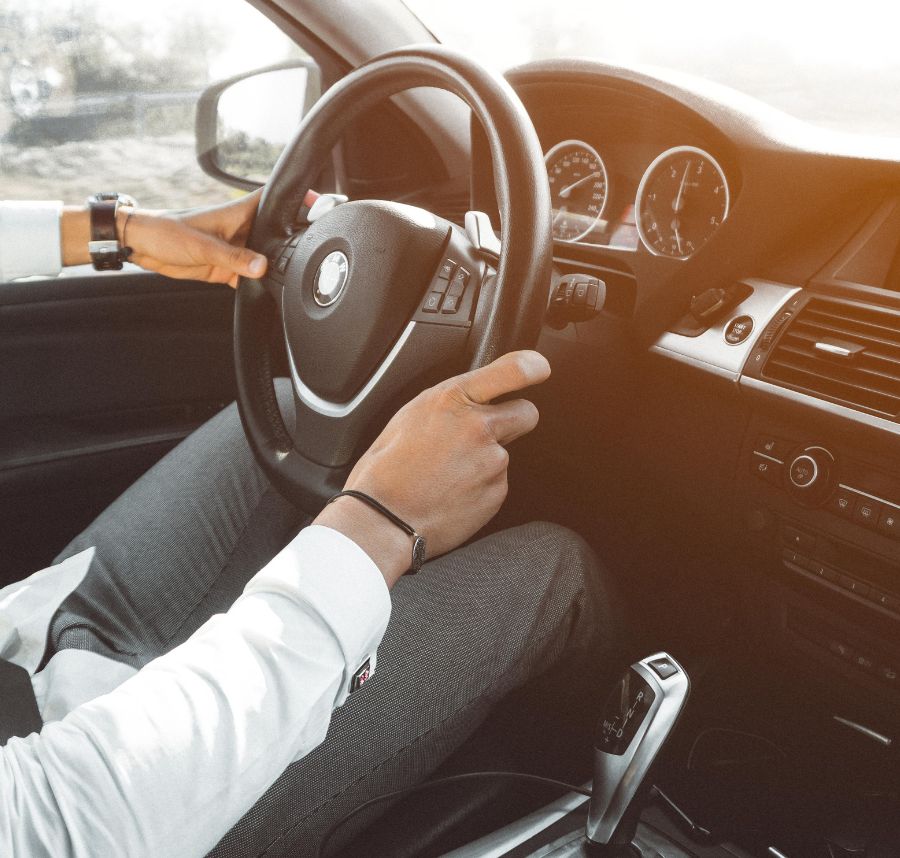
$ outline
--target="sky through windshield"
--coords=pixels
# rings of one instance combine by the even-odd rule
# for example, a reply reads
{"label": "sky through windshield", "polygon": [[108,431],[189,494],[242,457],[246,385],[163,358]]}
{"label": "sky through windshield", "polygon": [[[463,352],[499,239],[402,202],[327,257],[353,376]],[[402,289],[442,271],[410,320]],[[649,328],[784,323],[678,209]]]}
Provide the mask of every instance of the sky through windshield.
{"label": "sky through windshield", "polygon": [[517,0],[513,2],[485,2],[481,0],[404,0],[409,8],[444,42],[465,50],[499,70],[534,59],[558,56],[586,56],[614,63],[657,65],[692,73],[723,83],[815,124],[855,133],[900,137],[900,5],[879,0],[857,0],[853,3],[803,2],[796,0],[756,0],[751,4],[730,3],[719,0],[683,0],[679,2],[612,3],[601,0]]}

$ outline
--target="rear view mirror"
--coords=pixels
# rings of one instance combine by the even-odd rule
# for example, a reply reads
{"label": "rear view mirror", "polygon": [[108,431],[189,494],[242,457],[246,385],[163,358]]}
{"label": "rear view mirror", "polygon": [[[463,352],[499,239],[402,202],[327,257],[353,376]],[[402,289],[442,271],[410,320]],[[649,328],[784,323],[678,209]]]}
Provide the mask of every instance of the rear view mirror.
{"label": "rear view mirror", "polygon": [[318,68],[312,60],[293,60],[237,76],[217,83],[205,90],[198,101],[196,119],[197,159],[204,172],[224,183],[246,190],[254,189],[264,184],[282,150],[304,116],[320,94],[320,78]]}

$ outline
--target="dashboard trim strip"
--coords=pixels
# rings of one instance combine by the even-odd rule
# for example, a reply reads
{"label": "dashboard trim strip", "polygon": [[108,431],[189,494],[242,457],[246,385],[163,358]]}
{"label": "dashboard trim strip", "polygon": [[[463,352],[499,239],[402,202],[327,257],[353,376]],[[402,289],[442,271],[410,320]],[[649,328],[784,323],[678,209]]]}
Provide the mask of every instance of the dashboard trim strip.
{"label": "dashboard trim strip", "polygon": [[[711,372],[735,382],[739,381],[743,369],[758,341],[769,324],[792,298],[801,291],[798,287],[760,279],[749,278],[740,281],[753,288],[753,293],[705,332],[696,337],[689,337],[671,332],[664,333],[651,348],[652,351]],[[744,342],[737,345],[728,344],[725,338],[726,330],[731,321],[741,315],[750,316],[753,320],[753,329],[750,335]]]}
{"label": "dashboard trim strip", "polygon": [[900,505],[852,486],[841,483],[839,483],[839,488],[860,495],[884,505],[900,511]]}

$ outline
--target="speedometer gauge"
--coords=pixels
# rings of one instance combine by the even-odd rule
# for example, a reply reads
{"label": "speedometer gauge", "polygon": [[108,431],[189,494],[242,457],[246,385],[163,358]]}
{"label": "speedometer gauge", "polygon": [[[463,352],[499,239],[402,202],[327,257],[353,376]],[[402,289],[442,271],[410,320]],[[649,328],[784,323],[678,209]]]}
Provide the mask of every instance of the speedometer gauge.
{"label": "speedometer gauge", "polygon": [[575,241],[586,236],[600,219],[606,206],[608,187],[608,177],[606,167],[597,151],[586,143],[578,140],[566,140],[555,145],[544,155],[551,193],[553,238],[567,241]]}
{"label": "speedometer gauge", "polygon": [[654,160],[647,169],[638,188],[636,204],[638,233],[645,246],[654,254],[683,260],[687,259],[703,246],[728,216],[730,201],[728,184],[722,168],[710,154],[696,147],[680,146],[665,151]]}

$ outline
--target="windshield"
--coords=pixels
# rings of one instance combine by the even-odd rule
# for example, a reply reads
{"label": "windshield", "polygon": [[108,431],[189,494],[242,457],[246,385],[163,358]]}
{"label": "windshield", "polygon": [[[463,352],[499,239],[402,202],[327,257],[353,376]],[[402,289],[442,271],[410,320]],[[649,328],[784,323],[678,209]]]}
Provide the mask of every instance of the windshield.
{"label": "windshield", "polygon": [[466,51],[487,65],[502,70],[528,61],[563,56],[584,56],[616,64],[649,64],[695,74],[730,86],[811,123],[853,133],[900,137],[900,5],[877,0],[857,0],[847,3],[788,0],[757,0],[749,4],[731,4],[716,0],[683,0],[679,2],[611,3],[600,0],[521,0],[494,3],[481,0],[405,0],[406,4],[441,41]]}

